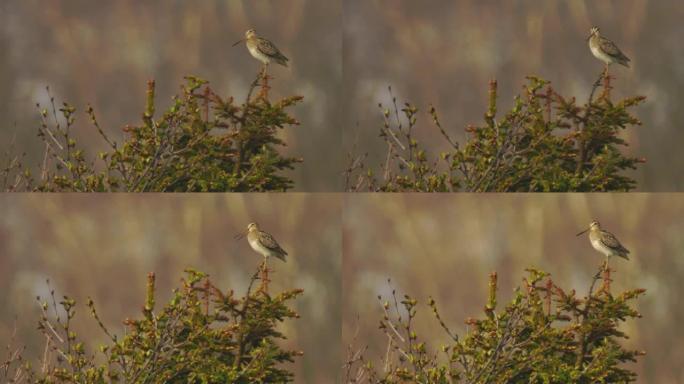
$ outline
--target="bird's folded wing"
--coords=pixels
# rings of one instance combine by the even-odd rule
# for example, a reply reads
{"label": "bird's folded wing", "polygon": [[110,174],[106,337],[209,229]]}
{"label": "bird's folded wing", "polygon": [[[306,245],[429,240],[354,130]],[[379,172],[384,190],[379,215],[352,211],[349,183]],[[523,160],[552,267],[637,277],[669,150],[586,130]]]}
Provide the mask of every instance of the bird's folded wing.
{"label": "bird's folded wing", "polygon": [[278,56],[282,56],[282,54],[275,45],[268,40],[260,38],[259,40],[258,47],[259,51],[268,56],[274,57]]}
{"label": "bird's folded wing", "polygon": [[600,41],[601,49],[607,54],[614,57],[625,57],[625,56],[617,46],[611,41],[607,39],[603,38]]}
{"label": "bird's folded wing", "polygon": [[606,246],[612,249],[617,249],[626,250],[617,239],[613,234],[607,232],[603,232],[600,241]]}
{"label": "bird's folded wing", "polygon": [[265,232],[260,232],[260,241],[263,246],[274,251],[277,251],[284,252],[280,246],[274,238],[269,234]]}

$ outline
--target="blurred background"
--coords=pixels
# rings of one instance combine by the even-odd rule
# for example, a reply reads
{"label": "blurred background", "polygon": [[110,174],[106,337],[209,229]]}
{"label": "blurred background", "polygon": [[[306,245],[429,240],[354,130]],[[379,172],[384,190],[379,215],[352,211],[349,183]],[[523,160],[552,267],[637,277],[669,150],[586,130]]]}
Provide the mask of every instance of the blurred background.
{"label": "blurred background", "polygon": [[586,295],[592,278],[605,258],[591,247],[587,234],[574,236],[596,218],[631,251],[630,261],[612,258],[613,293],[636,288],[647,288],[646,294],[634,303],[643,318],[621,324],[620,328],[630,337],[620,343],[631,349],[644,350],[648,353],[629,367],[639,374],[639,383],[684,383],[684,332],[681,327],[684,317],[681,295],[684,286],[684,194],[543,194],[535,195],[473,194],[429,195],[413,194],[380,196],[367,194],[346,196],[343,242],[343,347],[353,342],[356,333],[356,347],[371,346],[369,354],[375,361],[384,355],[388,338],[377,328],[383,312],[376,295],[388,297],[394,287],[399,297],[408,294],[420,301],[416,325],[417,333],[435,349],[450,341],[433,316],[426,302],[429,296],[433,296],[448,327],[463,336],[467,317],[482,318],[487,298],[489,273],[496,270],[499,281],[498,304],[503,307],[512,297],[512,293],[526,275],[525,268],[536,267],[550,273],[556,283],[565,290],[576,289],[579,295]]}
{"label": "blurred background", "polygon": [[88,0],[3,0],[0,4],[0,142],[5,143],[0,149],[3,154],[14,136],[19,153],[26,151],[32,164],[39,164],[44,149],[36,137],[38,118],[37,101],[44,107],[50,102],[44,87],[48,86],[57,103],[68,102],[79,109],[76,136],[92,157],[106,147],[82,110],[91,102],[105,131],[119,142],[123,138],[121,127],[140,122],[145,102],[146,80],[155,78],[157,87],[157,111],[161,114],[171,103],[171,96],[179,94],[184,75],[194,75],[208,80],[217,93],[242,101],[261,66],[248,52],[244,44],[231,47],[250,27],[274,42],[291,61],[290,69],[273,64],[268,73],[276,78],[271,81],[273,98],[295,95],[304,96],[304,102],[291,110],[302,125],[281,132],[288,146],[285,154],[303,157],[305,162],[289,173],[299,191],[341,191],[342,151],[329,151],[341,145],[341,54],[342,34],[340,1],[289,0],[285,1],[265,0],[217,0],[195,1],[163,0],[144,1],[126,0],[99,2]]}
{"label": "blurred background", "polygon": [[376,166],[384,160],[385,143],[377,137],[381,126],[381,112],[377,106],[379,101],[387,105],[391,102],[387,87],[391,85],[400,105],[407,100],[421,109],[416,137],[430,148],[446,151],[447,145],[425,112],[430,104],[435,105],[442,124],[452,137],[463,141],[463,129],[469,124],[482,124],[487,102],[488,80],[497,78],[499,86],[499,115],[509,110],[529,75],[536,75],[548,80],[560,94],[586,102],[591,86],[603,69],[603,63],[592,56],[585,40],[592,25],[596,25],[632,59],[632,69],[613,65],[610,72],[614,77],[613,99],[642,95],[648,97],[647,102],[633,111],[644,125],[621,133],[630,146],[623,151],[633,156],[646,157],[648,162],[630,175],[638,181],[638,191],[684,191],[684,154],[679,148],[684,139],[684,109],[680,108],[684,82],[684,45],[680,42],[684,32],[684,3],[678,0],[535,1],[453,0],[349,0],[344,2],[344,148],[349,152],[358,141],[358,153],[370,152],[369,164]]}
{"label": "blurred background", "polygon": [[8,346],[15,324],[17,328],[15,347],[25,343],[29,359],[40,356],[45,341],[36,329],[40,311],[35,296],[49,296],[48,279],[58,298],[67,294],[78,301],[76,330],[91,352],[106,340],[85,307],[86,300],[91,295],[107,328],[119,335],[124,333],[123,319],[142,317],[147,272],[156,272],[158,308],[171,298],[173,288],[179,286],[185,268],[190,267],[210,274],[212,280],[221,290],[235,289],[237,294],[243,295],[251,277],[263,259],[251,249],[246,239],[237,242],[232,236],[244,230],[249,222],[257,221],[265,231],[272,234],[290,255],[286,263],[275,259],[268,261],[271,268],[269,290],[275,292],[297,288],[304,289],[304,295],[292,302],[292,307],[301,315],[300,319],[287,321],[279,326],[288,339],[279,342],[284,348],[305,351],[292,365],[298,383],[333,383],[340,366],[341,292],[341,199],[332,194],[168,195],[7,195],[0,197],[0,305],[0,349]]}

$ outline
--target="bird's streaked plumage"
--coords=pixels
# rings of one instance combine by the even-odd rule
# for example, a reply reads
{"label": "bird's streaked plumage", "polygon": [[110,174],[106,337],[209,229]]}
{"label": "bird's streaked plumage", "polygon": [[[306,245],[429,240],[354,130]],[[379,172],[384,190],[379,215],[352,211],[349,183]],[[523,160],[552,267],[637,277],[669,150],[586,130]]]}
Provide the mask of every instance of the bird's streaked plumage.
{"label": "bird's streaked plumage", "polygon": [[593,221],[587,230],[578,233],[578,236],[588,231],[591,244],[593,248],[601,253],[608,258],[612,256],[617,256],[629,260],[628,254],[631,252],[626,249],[612,233],[602,229],[600,223],[597,221]]}
{"label": "bird's streaked plumage", "polygon": [[289,59],[283,54],[280,51],[272,42],[264,38],[258,36],[254,30],[252,29],[246,31],[244,40],[249,51],[252,56],[266,65],[273,61],[279,64],[287,67]]}
{"label": "bird's streaked plumage", "polygon": [[286,261],[287,252],[283,250],[276,240],[268,232],[261,231],[257,223],[250,223],[247,228],[247,239],[252,249],[266,258],[271,257],[275,257],[283,261]]}
{"label": "bird's streaked plumage", "polygon": [[624,66],[629,67],[630,60],[617,46],[614,42],[602,36],[598,27],[592,27],[590,33],[588,40],[590,49],[593,55],[607,65],[614,63],[620,64]]}

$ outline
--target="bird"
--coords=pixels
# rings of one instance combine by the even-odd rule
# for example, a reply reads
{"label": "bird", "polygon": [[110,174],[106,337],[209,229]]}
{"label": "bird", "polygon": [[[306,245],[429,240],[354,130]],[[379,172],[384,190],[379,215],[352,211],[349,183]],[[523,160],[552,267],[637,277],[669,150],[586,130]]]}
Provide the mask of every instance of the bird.
{"label": "bird", "polygon": [[270,256],[275,257],[285,262],[288,254],[278,243],[273,236],[268,233],[261,230],[260,229],[258,224],[253,222],[248,225],[246,236],[249,243],[252,249],[263,256],[267,260]]}
{"label": "bird", "polygon": [[600,224],[597,220],[590,223],[589,228],[577,234],[579,236],[589,231],[589,238],[593,248],[604,255],[608,261],[611,256],[617,256],[629,260],[628,254],[631,252],[626,249],[612,233],[602,229]]}
{"label": "bird", "polygon": [[590,29],[590,34],[587,38],[591,52],[594,56],[605,64],[606,68],[613,63],[617,63],[629,68],[630,60],[617,46],[614,42],[602,36],[598,27],[595,26]]}
{"label": "bird", "polygon": [[245,38],[240,40],[233,44],[234,46],[244,41],[251,55],[265,65],[267,65],[272,61],[273,61],[287,68],[289,59],[281,53],[279,49],[270,41],[257,35],[254,29],[250,29],[245,32]]}

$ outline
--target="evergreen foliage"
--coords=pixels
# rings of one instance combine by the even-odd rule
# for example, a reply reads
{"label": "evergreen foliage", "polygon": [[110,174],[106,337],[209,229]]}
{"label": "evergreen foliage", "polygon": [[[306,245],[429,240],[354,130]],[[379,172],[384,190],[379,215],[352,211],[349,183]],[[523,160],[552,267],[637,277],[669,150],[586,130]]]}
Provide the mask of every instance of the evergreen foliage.
{"label": "evergreen foliage", "polygon": [[[75,332],[73,323],[77,306],[73,299],[65,296],[58,304],[53,291],[51,302],[41,302],[42,313],[38,328],[47,341],[43,358],[37,366],[23,359],[21,349],[11,350],[8,357],[0,367],[0,376],[5,382],[20,383],[199,383],[285,383],[293,381],[293,375],[287,368],[301,352],[282,349],[276,341],[286,338],[277,328],[278,324],[299,316],[289,307],[289,303],[303,292],[299,289],[282,292],[274,296],[269,295],[259,271],[253,275],[245,297],[237,296],[233,291],[223,292],[213,285],[206,275],[189,269],[182,286],[174,292],[173,298],[158,311],[155,304],[155,275],[149,274],[146,298],[141,317],[135,320],[125,319],[126,333],[120,337],[112,333],[100,320],[94,302],[89,299],[87,305],[92,316],[110,341],[100,347],[99,355],[91,353]],[[258,290],[253,284],[262,279]]]}
{"label": "evergreen foliage", "polygon": [[[522,94],[516,97],[514,107],[503,116],[497,116],[497,81],[490,82],[489,101],[483,125],[466,127],[467,140],[462,144],[454,141],[442,126],[436,110],[431,105],[428,111],[432,124],[448,145],[449,150],[436,154],[421,145],[414,137],[419,112],[417,107],[408,103],[400,110],[395,99],[391,109],[379,104],[384,118],[380,134],[386,145],[385,162],[376,169],[365,164],[365,156],[350,155],[350,162],[346,172],[347,191],[408,192],[445,192],[456,191],[479,192],[551,192],[628,191],[636,187],[636,181],[623,173],[627,170],[634,169],[645,159],[624,155],[619,149],[628,145],[618,134],[627,127],[642,124],[629,110],[645,101],[644,96],[631,97],[615,102],[611,99],[611,77],[604,72],[593,87],[587,103],[579,106],[574,98],[565,97],[552,88],[549,82],[536,77],[529,77]],[[595,99],[594,94],[601,86],[601,91]]]}
{"label": "evergreen foliage", "polygon": [[[610,278],[608,269],[595,274],[586,297],[578,297],[574,290],[567,291],[556,285],[546,273],[531,269],[509,304],[502,308],[497,305],[497,275],[492,273],[489,283],[489,295],[482,318],[465,320],[469,330],[465,336],[460,337],[449,329],[431,297],[427,303],[437,321],[450,340],[437,352],[415,332],[415,319],[420,307],[417,300],[407,295],[400,302],[393,291],[393,297],[381,303],[384,313],[379,326],[389,341],[386,356],[377,363],[364,356],[365,348],[350,351],[346,367],[346,383],[471,383],[628,383],[636,380],[636,374],[625,366],[625,362],[633,362],[645,352],[626,349],[617,342],[628,337],[619,328],[620,323],[640,316],[631,303],[646,291],[639,288],[614,295],[610,291]],[[596,282],[603,278],[603,283],[597,290]]]}
{"label": "evergreen foliage", "polygon": [[[225,99],[216,94],[205,80],[189,76],[180,96],[175,97],[172,105],[162,116],[156,116],[154,81],[148,82],[146,107],[140,125],[124,127],[125,138],[120,144],[111,139],[100,126],[92,107],[88,107],[86,111],[91,123],[110,149],[100,153],[98,162],[89,158],[84,148],[80,147],[72,133],[77,109],[65,103],[58,109],[52,97],[50,109],[41,109],[39,135],[44,144],[45,151],[38,176],[23,164],[25,155],[19,156],[8,153],[4,168],[0,170],[0,181],[6,191],[93,192],[122,191],[126,192],[285,191],[293,187],[293,182],[281,172],[295,167],[303,159],[283,156],[278,149],[286,145],[278,136],[278,131],[300,123],[286,111],[303,99],[299,96],[287,97],[274,102],[269,101],[268,75],[263,70],[252,83],[244,104],[236,103],[232,97]],[[258,87],[257,95],[251,96]]]}

